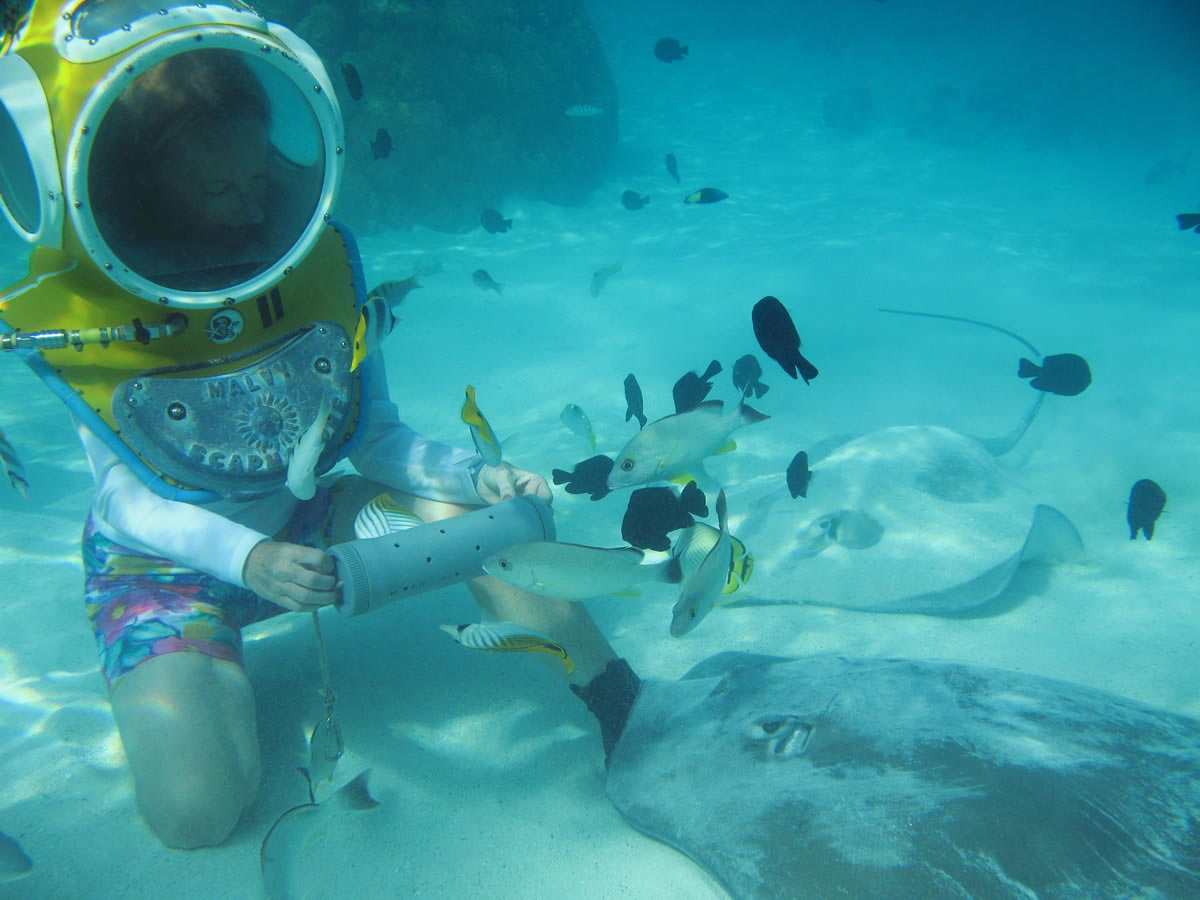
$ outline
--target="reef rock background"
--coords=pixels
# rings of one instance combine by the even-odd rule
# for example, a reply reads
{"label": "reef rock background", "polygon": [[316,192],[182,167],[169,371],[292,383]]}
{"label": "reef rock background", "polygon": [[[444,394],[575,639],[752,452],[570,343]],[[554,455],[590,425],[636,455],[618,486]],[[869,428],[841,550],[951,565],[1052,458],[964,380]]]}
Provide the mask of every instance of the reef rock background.
{"label": "reef rock background", "polygon": [[[345,118],[347,153],[338,217],[359,228],[395,227],[419,224],[442,230],[464,230],[477,224],[483,207],[499,205],[506,194],[517,192],[534,199],[565,204],[579,203],[599,180],[612,155],[617,139],[617,90],[582,0],[316,0],[260,0],[255,7],[270,20],[286,25],[311,44],[327,65]],[[340,67],[345,61],[356,67],[364,87],[360,100],[351,99]],[[374,159],[369,144],[380,127],[388,130],[394,146],[386,159]],[[564,110],[579,103],[601,107],[604,115],[588,118],[566,117]]]}

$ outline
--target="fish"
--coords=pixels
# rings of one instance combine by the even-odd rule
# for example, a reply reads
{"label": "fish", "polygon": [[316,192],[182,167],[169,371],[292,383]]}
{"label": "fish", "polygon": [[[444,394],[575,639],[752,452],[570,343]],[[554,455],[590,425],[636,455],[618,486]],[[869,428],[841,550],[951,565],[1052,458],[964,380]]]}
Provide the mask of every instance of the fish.
{"label": "fish", "polygon": [[689,45],[681,45],[677,39],[668,37],[662,37],[655,43],[653,51],[655,57],[665,63],[669,63],[682,60],[688,53]]}
{"label": "fish", "polygon": [[1023,357],[1019,359],[1018,374],[1021,379],[1032,378],[1031,386],[1038,390],[1065,396],[1077,395],[1086,389],[1092,381],[1092,375],[1087,361],[1082,357],[1075,354],[1056,354],[1045,357],[1040,366]]}
{"label": "fish", "polygon": [[703,402],[712,388],[711,379],[722,370],[721,364],[716,360],[712,360],[703,375],[697,375],[694,371],[690,371],[679,378],[673,387],[673,397],[676,413],[681,413],[695,408]]}
{"label": "fish", "polygon": [[311,500],[316,491],[315,470],[325,443],[324,433],[332,410],[333,394],[327,387],[323,392],[321,402],[313,422],[291,449],[286,479],[287,486],[294,496],[301,500]]}
{"label": "fish", "polygon": [[310,761],[308,767],[298,767],[298,771],[304,776],[309,785],[310,801],[315,800],[315,787],[322,781],[331,782],[335,769],[344,752],[344,743],[338,724],[331,713],[316,724],[311,732],[309,741]]}
{"label": "fish", "polygon": [[625,418],[626,423],[635,416],[639,423],[639,428],[644,428],[648,421],[643,411],[643,396],[635,375],[631,373],[624,379],[624,391],[627,407]]}
{"label": "fish", "polygon": [[786,483],[792,498],[801,497],[807,497],[807,489],[812,477],[812,473],[809,468],[808,455],[806,451],[800,451],[793,458],[786,470]]}
{"label": "fish", "polygon": [[474,387],[469,384],[465,390],[465,400],[461,412],[462,421],[467,424],[476,449],[486,465],[497,466],[502,462],[502,453],[500,443],[490,425],[476,404]]}
{"label": "fish", "polygon": [[642,679],[606,771],[606,796],[632,826],[694,860],[736,900],[779,898],[1088,898],[1200,896],[1196,819],[1200,804],[1200,721],[1087,687],[1023,672],[937,660],[854,657],[836,653],[793,659],[726,652],[701,662],[680,680]]}
{"label": "fish", "polygon": [[710,187],[706,187],[691,193],[685,197],[683,202],[689,204],[708,204],[715,203],[728,198],[728,194],[722,190]]}
{"label": "fish", "polygon": [[1134,484],[1131,490],[1126,518],[1130,528],[1130,540],[1136,540],[1139,530],[1144,534],[1146,540],[1152,540],[1156,522],[1163,511],[1167,498],[1164,490],[1155,482],[1149,479],[1141,479]]}
{"label": "fish", "polygon": [[623,448],[607,480],[607,487],[613,489],[689,477],[695,478],[703,484],[712,482],[703,465],[703,460],[713,454],[731,451],[736,447],[729,437],[735,430],[770,418],[741,402],[730,415],[724,415],[722,401],[706,401],[693,410],[664,417],[640,430]]}
{"label": "fish", "polygon": [[495,281],[486,270],[478,269],[472,273],[472,280],[475,285],[482,290],[494,290],[498,295],[502,295],[504,285]]}
{"label": "fish", "polygon": [[734,385],[742,392],[743,397],[748,398],[752,392],[756,399],[762,397],[770,388],[761,382],[762,370],[757,358],[752,354],[746,354],[738,359],[733,366],[732,375]]}
{"label": "fish", "polygon": [[14,881],[27,875],[33,868],[33,863],[16,840],[0,831],[0,883],[4,883]]}
{"label": "fish", "polygon": [[575,667],[565,648],[544,635],[513,622],[496,622],[484,624],[439,625],[440,629],[451,636],[459,644],[469,649],[496,652],[543,652],[556,656],[564,663],[566,675],[572,674]]}
{"label": "fish", "polygon": [[406,530],[424,524],[422,520],[410,512],[387,493],[383,493],[376,496],[361,508],[355,518],[353,525],[354,534],[357,539],[369,539]]}
{"label": "fish", "polygon": [[1149,185],[1163,183],[1176,177],[1188,174],[1192,155],[1190,151],[1179,157],[1169,157],[1160,160],[1148,168],[1144,176],[1145,183]]}
{"label": "fish", "polygon": [[370,794],[368,783],[370,769],[366,769],[324,801],[318,803],[310,798],[310,802],[293,807],[284,812],[269,829],[260,847],[260,870],[267,900],[287,900],[307,894],[301,885],[295,884],[294,870],[300,866],[308,846],[321,832],[336,826],[339,818],[348,813],[369,810],[381,805]]}
{"label": "fish", "polygon": [[598,455],[578,463],[571,472],[556,468],[552,470],[552,480],[555,485],[564,484],[568,494],[589,494],[592,501],[598,501],[610,492],[606,483],[609,474],[613,466],[613,459],[603,455]]}
{"label": "fish", "polygon": [[631,190],[625,190],[621,196],[621,203],[624,208],[631,211],[639,210],[649,203],[650,199],[648,195],[642,195],[635,191]]}
{"label": "fish", "polygon": [[392,148],[392,140],[388,131],[384,128],[379,128],[374,138],[370,143],[370,147],[373,159],[378,160],[385,159],[390,155]]}
{"label": "fish", "polygon": [[755,304],[752,314],[753,328],[757,341],[767,355],[778,362],[785,372],[795,380],[798,373],[808,385],[818,374],[818,369],[799,352],[801,342],[794,324],[787,310],[779,300],[772,296],[765,296]]}
{"label": "fish", "polygon": [[610,277],[622,270],[622,263],[612,263],[597,270],[593,273],[590,284],[590,292],[592,297],[598,297]]}
{"label": "fish", "polygon": [[1180,230],[1195,230],[1196,233],[1200,233],[1200,213],[1181,213],[1176,216]]}
{"label": "fish", "polygon": [[681,179],[679,174],[677,160],[673,153],[667,153],[664,160],[667,173],[672,176],[676,183],[679,183]]}
{"label": "fish", "polygon": [[377,349],[394,329],[399,320],[393,313],[389,304],[383,296],[375,294],[368,298],[360,309],[360,314],[354,338],[351,371],[356,370],[363,360]]}
{"label": "fish", "polygon": [[423,288],[416,278],[419,277],[415,274],[401,280],[389,280],[382,282],[368,293],[368,298],[379,297],[386,301],[389,307],[393,309],[402,302],[412,290]]}
{"label": "fish", "polygon": [[611,595],[634,594],[640,585],[651,583],[678,583],[681,577],[678,563],[672,558],[644,565],[645,551],[632,547],[602,548],[562,542],[537,541],[513,545],[483,560],[484,571],[506,583],[541,595],[574,601]]}
{"label": "fish", "polygon": [[483,228],[490,233],[503,233],[509,231],[512,225],[512,219],[503,217],[497,210],[490,208],[486,208],[481,212],[480,219],[480,223]]}
{"label": "fish", "polygon": [[577,405],[572,403],[565,405],[560,415],[561,422],[572,432],[582,438],[589,444],[590,448],[594,453],[596,447],[596,439],[589,419],[585,412]]}
{"label": "fish", "polygon": [[357,101],[361,99],[363,95],[363,85],[359,74],[356,68],[351,63],[345,62],[341,62],[341,71],[349,94],[352,99]]}
{"label": "fish", "polygon": [[601,107],[597,105],[585,103],[580,103],[567,107],[564,111],[565,116],[573,118],[595,118],[605,114],[605,110]]}
{"label": "fish", "polygon": [[10,486],[20,491],[24,499],[29,499],[29,488],[27,478],[22,464],[15,450],[2,431],[0,431],[0,462],[3,466],[5,473],[10,481]]}
{"label": "fish", "polygon": [[717,495],[716,508],[719,525],[719,535],[717,540],[705,554],[696,570],[683,580],[680,596],[673,608],[670,635],[679,637],[691,631],[707,614],[714,606],[726,587],[731,567],[732,547],[727,520],[727,502],[722,489]]}
{"label": "fish", "polygon": [[693,515],[705,517],[709,514],[705,496],[694,481],[689,481],[678,496],[671,487],[655,487],[643,488],[633,491],[622,521],[621,536],[628,543],[636,548],[667,552],[672,547],[668,533],[696,525]]}

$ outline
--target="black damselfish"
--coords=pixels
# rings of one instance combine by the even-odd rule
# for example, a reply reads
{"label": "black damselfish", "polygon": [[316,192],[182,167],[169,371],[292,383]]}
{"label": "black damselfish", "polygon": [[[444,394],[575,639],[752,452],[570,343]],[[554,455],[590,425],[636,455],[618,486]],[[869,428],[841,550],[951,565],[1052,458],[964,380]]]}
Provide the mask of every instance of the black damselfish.
{"label": "black damselfish", "polygon": [[503,233],[509,231],[512,226],[512,218],[504,218],[500,212],[492,208],[486,208],[481,212],[480,219],[480,223],[483,228],[490,233]]}
{"label": "black damselfish", "polygon": [[670,487],[641,488],[633,492],[622,523],[622,538],[631,545],[640,549],[667,551],[671,546],[669,532],[693,526],[695,522],[693,515],[704,517],[709,515],[705,496],[695,481],[690,481],[678,496]]}
{"label": "black damselfish", "polygon": [[665,63],[682,60],[688,53],[688,45],[681,45],[677,39],[665,37],[657,40],[653,51],[656,58]]}
{"label": "black damselfish", "polygon": [[1038,390],[1065,396],[1078,395],[1090,385],[1092,377],[1089,365],[1084,358],[1075,354],[1057,354],[1044,357],[1040,366],[1025,357],[1019,360],[1018,375],[1022,378],[1032,378],[1031,386]]}
{"label": "black damselfish", "polygon": [[636,417],[639,423],[639,428],[644,428],[647,422],[647,418],[643,411],[643,396],[635,375],[630,373],[624,381],[624,391],[627,407],[625,422]]}
{"label": "black damselfish", "polygon": [[680,182],[680,178],[677,161],[675,155],[672,153],[667,153],[665,157],[665,166],[667,171],[674,179],[678,183]]}
{"label": "black damselfish", "polygon": [[786,470],[786,480],[789,491],[793,499],[797,497],[806,497],[808,488],[812,475],[808,465],[807,452],[802,451],[796,454]]}
{"label": "black damselfish", "polygon": [[625,190],[621,196],[621,202],[624,208],[631,211],[635,211],[641,209],[649,203],[650,199],[648,195],[642,195],[635,191],[631,190]]}
{"label": "black damselfish", "polygon": [[341,69],[348,93],[353,100],[359,100],[363,95],[363,87],[361,79],[357,70],[353,65],[344,61],[341,65]]}
{"label": "black damselfish", "polygon": [[1197,233],[1200,233],[1200,213],[1183,213],[1176,216],[1180,230],[1193,230]]}
{"label": "black damselfish", "polygon": [[747,354],[737,360],[732,369],[733,384],[742,392],[743,396],[748,398],[752,392],[756,398],[761,398],[770,388],[761,382],[762,370],[760,365],[755,356],[751,354]]}
{"label": "black damselfish", "polygon": [[392,140],[388,131],[383,128],[379,128],[374,139],[370,143],[370,148],[372,153],[372,157],[377,160],[388,158],[392,149]]}
{"label": "black damselfish", "polygon": [[807,384],[820,373],[818,369],[799,352],[801,342],[798,333],[788,312],[781,302],[773,296],[765,296],[754,305],[752,316],[753,326],[756,339],[766,354],[778,362],[785,372],[793,378],[802,377]]}
{"label": "black damselfish", "polygon": [[1149,479],[1143,479],[1136,482],[1131,489],[1126,518],[1130,528],[1130,539],[1135,541],[1140,529],[1147,540],[1152,539],[1156,521],[1163,511],[1167,498],[1164,490],[1155,482]]}
{"label": "black damselfish", "polygon": [[553,484],[565,484],[567,493],[576,494],[589,494],[592,500],[600,500],[610,492],[607,486],[607,480],[613,466],[613,459],[603,455],[597,455],[577,464],[571,472],[560,469],[552,469]]}
{"label": "black damselfish", "polygon": [[711,379],[723,369],[718,360],[712,360],[703,375],[697,375],[695,371],[690,371],[677,380],[673,388],[673,396],[676,414],[689,411],[699,406],[705,399],[713,387]]}

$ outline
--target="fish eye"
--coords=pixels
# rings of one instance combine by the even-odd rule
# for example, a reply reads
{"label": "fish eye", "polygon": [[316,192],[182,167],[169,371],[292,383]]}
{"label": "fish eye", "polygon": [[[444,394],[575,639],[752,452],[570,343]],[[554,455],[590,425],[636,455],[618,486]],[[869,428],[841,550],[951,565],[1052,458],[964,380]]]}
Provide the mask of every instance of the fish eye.
{"label": "fish eye", "polygon": [[634,460],[631,458],[625,458],[621,463],[621,469],[626,472],[632,471],[634,467]]}
{"label": "fish eye", "polygon": [[498,567],[503,570],[508,570],[511,566],[509,561],[505,558],[500,558],[497,562]]}
{"label": "fish eye", "polygon": [[693,608],[688,611],[689,619],[695,619],[697,612],[696,608]]}

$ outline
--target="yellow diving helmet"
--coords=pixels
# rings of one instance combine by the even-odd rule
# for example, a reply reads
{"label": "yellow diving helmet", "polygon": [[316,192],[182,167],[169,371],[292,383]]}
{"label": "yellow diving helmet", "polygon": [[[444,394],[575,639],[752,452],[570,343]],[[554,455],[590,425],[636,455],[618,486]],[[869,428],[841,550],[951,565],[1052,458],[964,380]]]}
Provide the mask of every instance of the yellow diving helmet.
{"label": "yellow diving helmet", "polygon": [[[280,280],[318,242],[335,198],[342,170],[343,123],[327,73],[312,49],[288,29],[268,22],[241,0],[173,4],[167,0],[77,0],[65,3],[36,1],[24,21],[10,23],[9,51],[0,58],[0,208],[14,229],[31,244],[63,250],[72,259],[89,262],[127,293],[170,307],[204,309],[260,294]],[[230,230],[204,229],[187,220],[180,194],[199,189],[195,167],[204,164],[206,118],[238,116],[243,110],[212,107],[219,100],[228,105],[231,93],[220,89],[221,72],[239,86],[235,102],[262,122],[263,133],[247,137],[247,153],[267,156],[241,183],[231,170],[225,197],[200,197],[220,212],[267,221],[249,240],[231,239]],[[174,85],[187,84],[187,92],[156,90],[155,79],[166,65],[178,69]],[[188,139],[188,168],[172,172],[172,152],[182,136]],[[270,179],[270,191],[257,190],[251,179]],[[228,169],[229,147],[222,147],[218,163]],[[187,65],[201,66],[206,77],[191,77]],[[248,203],[271,206],[246,214]]]}

